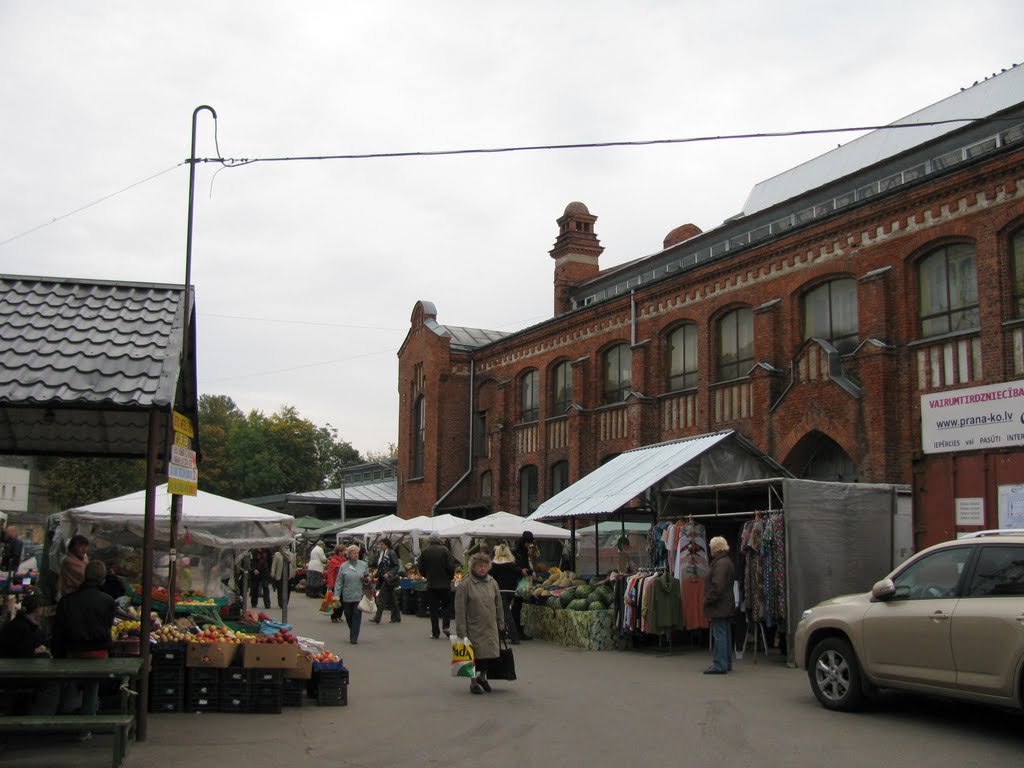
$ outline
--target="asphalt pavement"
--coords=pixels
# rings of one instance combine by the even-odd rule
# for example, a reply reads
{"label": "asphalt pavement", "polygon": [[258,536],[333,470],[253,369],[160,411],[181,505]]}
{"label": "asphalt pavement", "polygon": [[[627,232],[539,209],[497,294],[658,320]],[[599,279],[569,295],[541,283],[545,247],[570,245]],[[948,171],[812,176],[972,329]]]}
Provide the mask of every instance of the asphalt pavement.
{"label": "asphalt pavement", "polygon": [[[480,764],[490,768],[526,768],[570,765],[593,766],[663,765],[770,766],[985,766],[1017,764],[1024,744],[1024,718],[1015,713],[901,695],[884,696],[856,715],[829,712],[817,705],[803,673],[787,667],[776,651],[755,661],[749,649],[731,675],[702,675],[709,661],[706,649],[676,649],[672,655],[631,651],[591,652],[565,648],[534,640],[514,647],[520,680],[510,683],[495,681],[490,695],[469,695],[467,682],[449,676],[449,641],[431,639],[428,619],[406,615],[399,624],[364,624],[358,646],[348,645],[346,627],[316,613],[319,601],[295,595],[288,616],[297,634],[322,640],[343,658],[351,676],[348,707],[321,707],[307,698],[301,708],[285,708],[281,714],[150,714],[148,740],[130,745],[129,768],[162,768],[194,765],[269,768],[285,766],[342,765],[358,768],[395,768],[402,763],[427,768]],[[49,740],[38,748],[16,738],[0,755],[2,768],[106,768],[110,763],[110,736],[99,736],[82,745]]]}

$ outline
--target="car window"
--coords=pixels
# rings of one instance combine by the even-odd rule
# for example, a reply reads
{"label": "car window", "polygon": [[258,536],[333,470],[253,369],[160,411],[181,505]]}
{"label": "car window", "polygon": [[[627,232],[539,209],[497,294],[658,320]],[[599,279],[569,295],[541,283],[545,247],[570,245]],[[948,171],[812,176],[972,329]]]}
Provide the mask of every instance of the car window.
{"label": "car window", "polygon": [[937,599],[955,596],[962,573],[972,551],[972,547],[957,547],[940,550],[915,561],[898,574],[893,580],[896,590],[893,599]]}
{"label": "car window", "polygon": [[1024,546],[1004,545],[1006,546],[983,546],[967,594],[973,597],[1002,596],[1024,596]]}

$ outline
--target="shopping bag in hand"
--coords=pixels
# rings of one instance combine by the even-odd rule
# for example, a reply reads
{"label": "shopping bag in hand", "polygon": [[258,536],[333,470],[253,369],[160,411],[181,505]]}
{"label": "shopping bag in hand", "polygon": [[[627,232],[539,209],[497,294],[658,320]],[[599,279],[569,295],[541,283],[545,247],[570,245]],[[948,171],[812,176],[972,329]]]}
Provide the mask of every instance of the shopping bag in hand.
{"label": "shopping bag in hand", "polygon": [[532,588],[532,579],[528,576],[523,576],[519,581],[515,592],[518,597],[525,598],[529,596]]}
{"label": "shopping bag in hand", "polygon": [[334,596],[332,590],[327,590],[326,594],[321,603],[319,610],[322,613],[327,614],[331,614],[333,610]]}
{"label": "shopping bag in hand", "polygon": [[374,599],[368,595],[364,593],[358,604],[358,608],[361,612],[375,614],[377,610],[377,607]]}
{"label": "shopping bag in hand", "polygon": [[451,641],[452,647],[451,673],[453,677],[476,678],[475,657],[472,645],[468,638],[459,639],[453,636]]}

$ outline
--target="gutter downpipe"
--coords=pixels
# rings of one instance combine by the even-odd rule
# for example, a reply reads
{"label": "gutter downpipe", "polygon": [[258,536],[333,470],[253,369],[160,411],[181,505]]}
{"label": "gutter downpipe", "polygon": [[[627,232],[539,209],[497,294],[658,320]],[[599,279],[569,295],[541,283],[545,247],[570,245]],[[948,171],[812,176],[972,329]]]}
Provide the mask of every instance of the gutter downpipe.
{"label": "gutter downpipe", "polygon": [[475,367],[475,360],[470,360],[469,401],[469,440],[468,463],[465,473],[459,478],[455,482],[431,507],[431,517],[435,516],[438,506],[461,485],[472,472],[475,446],[474,443],[474,407]]}
{"label": "gutter downpipe", "polygon": [[637,342],[637,322],[635,296],[635,288],[630,293],[631,325],[631,347],[635,346]]}

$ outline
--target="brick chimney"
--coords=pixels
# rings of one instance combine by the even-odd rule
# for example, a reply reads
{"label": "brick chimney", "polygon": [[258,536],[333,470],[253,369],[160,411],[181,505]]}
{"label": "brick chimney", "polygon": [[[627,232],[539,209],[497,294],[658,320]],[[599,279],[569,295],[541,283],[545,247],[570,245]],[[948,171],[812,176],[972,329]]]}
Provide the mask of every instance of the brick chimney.
{"label": "brick chimney", "polygon": [[599,257],[604,250],[594,232],[594,224],[597,217],[592,215],[582,202],[571,202],[558,220],[559,234],[549,254],[555,260],[554,281],[554,315],[558,316],[572,310],[571,292],[574,288],[599,273]]}

